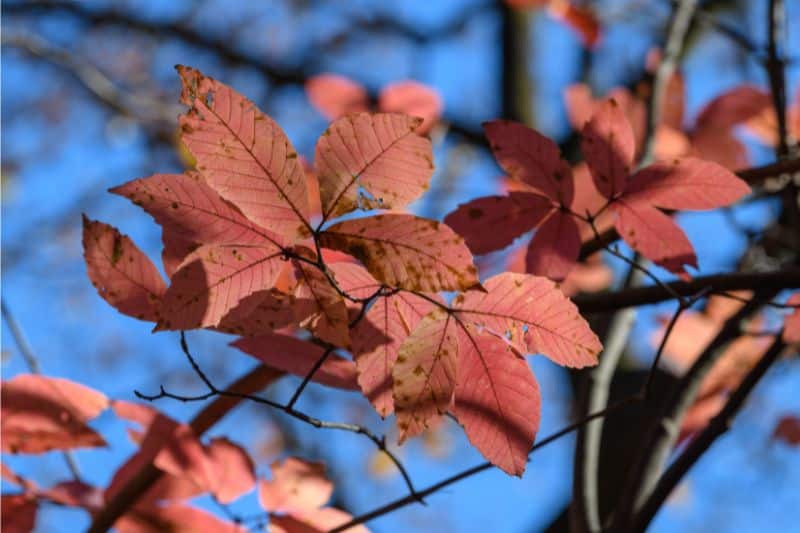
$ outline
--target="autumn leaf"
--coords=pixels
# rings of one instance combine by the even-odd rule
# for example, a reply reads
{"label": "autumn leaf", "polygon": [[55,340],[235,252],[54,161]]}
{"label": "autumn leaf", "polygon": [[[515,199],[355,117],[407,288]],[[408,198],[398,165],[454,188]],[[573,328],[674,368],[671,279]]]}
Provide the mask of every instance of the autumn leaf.
{"label": "autumn leaf", "polygon": [[24,494],[3,494],[0,497],[0,525],[5,533],[29,533],[34,530],[38,505],[37,501],[34,497]]}
{"label": "autumn leaf", "polygon": [[291,239],[307,235],[310,230],[308,223],[310,212],[305,174],[296,151],[279,125],[261,111],[249,100],[228,86],[202,74],[196,69],[179,65],[177,69],[183,85],[181,101],[190,107],[189,111],[180,117],[181,139],[197,161],[197,168],[209,186],[235,205],[251,220],[262,227]]}
{"label": "autumn leaf", "polygon": [[445,218],[445,223],[464,238],[471,251],[476,254],[483,254],[506,247],[516,238],[538,226],[554,208],[552,201],[538,194],[514,191],[507,196],[495,196],[483,197],[461,205]]}
{"label": "autumn leaf", "polygon": [[320,237],[323,246],[344,251],[358,258],[375,278],[386,285],[414,291],[435,292],[446,290],[466,290],[478,286],[477,270],[472,262],[472,257],[463,240],[444,224],[410,215],[394,213],[344,221],[327,228]]}
{"label": "autumn leaf", "polygon": [[122,234],[115,228],[101,222],[91,220],[83,215],[83,251],[89,277],[101,297],[122,313],[142,320],[157,321],[160,317],[161,300],[166,290],[166,286],[157,269],[147,257],[127,236]]}
{"label": "autumn leaf", "polygon": [[633,131],[620,106],[615,100],[609,99],[595,111],[591,119],[583,128],[581,138],[581,149],[590,169],[597,189],[607,198],[611,198],[625,190],[626,186],[626,181],[632,169],[636,146]]}
{"label": "autumn leaf", "polygon": [[[233,245],[203,245],[185,258],[180,268],[173,276],[171,285],[164,295],[160,321],[155,330],[179,330],[215,326],[245,298],[257,291],[272,288],[284,264],[282,249],[267,242],[259,246]],[[252,302],[254,309],[257,304]]]}
{"label": "autumn leaf", "polygon": [[106,396],[92,389],[66,379],[27,374],[19,374],[11,379],[3,381],[0,387],[2,398],[2,415],[0,422],[2,429],[2,451],[9,453],[26,453],[37,454],[53,450],[65,450],[76,448],[105,446],[105,441],[100,435],[88,426],[87,422],[97,417],[109,405]]}
{"label": "autumn leaf", "polygon": [[[292,374],[303,377],[307,376],[317,361],[321,359],[325,350],[316,344],[287,335],[283,335],[275,333],[240,339],[230,344],[240,350],[258,359],[268,366]],[[310,380],[332,387],[353,390],[357,390],[358,386],[356,382],[356,369],[353,362],[336,354],[329,354],[322,365],[315,372]]]}
{"label": "autumn leaf", "polygon": [[294,261],[295,269],[299,283],[294,294],[296,300],[293,306],[300,326],[306,328],[319,338],[336,346],[343,347],[350,347],[350,341],[348,315],[348,311],[342,296],[319,269],[299,261]]}
{"label": "autumn leaf", "polygon": [[333,492],[333,485],[326,477],[324,463],[306,461],[298,458],[290,457],[281,462],[274,462],[271,467],[272,479],[268,481],[262,480],[259,484],[259,501],[263,509],[272,512],[291,512],[316,510],[327,503]]}
{"label": "autumn leaf", "polygon": [[455,318],[438,307],[424,317],[400,346],[392,374],[393,382],[393,396],[398,426],[400,430],[400,443],[410,437],[416,436],[428,427],[429,420],[446,412],[451,405],[456,383],[458,357],[457,324]]}
{"label": "autumn leaf", "polygon": [[441,116],[443,107],[442,98],[436,90],[424,84],[411,80],[405,80],[386,85],[381,91],[378,100],[378,107],[380,111],[390,113],[394,112],[403,113],[413,117],[419,117],[423,119],[422,124],[416,130],[418,134],[423,135],[430,131]]}
{"label": "autumn leaf", "polygon": [[[355,363],[358,370],[358,382],[363,393],[383,418],[394,412],[394,403],[392,395],[393,379],[393,369],[398,358],[402,344],[423,318],[436,307],[434,303],[421,297],[407,293],[400,292],[389,296],[381,297],[371,306],[364,317],[353,329],[353,351]],[[443,303],[439,298],[434,299]]]}
{"label": "autumn leaf", "polygon": [[415,132],[421,123],[421,119],[395,113],[356,113],[341,118],[332,123],[318,141],[315,150],[315,167],[319,182],[324,220],[341,215],[357,209],[399,209],[419,197],[427,188],[433,172],[433,159],[430,141]]}
{"label": "autumn leaf", "polygon": [[521,476],[525,469],[528,454],[532,447],[539,424],[541,407],[538,386],[532,373],[524,359],[518,357],[507,344],[487,333],[481,333],[471,328],[463,328],[458,332],[462,338],[459,343],[458,383],[455,392],[455,403],[453,412],[472,444],[493,464],[510,475]]}
{"label": "autumn leaf", "polygon": [[562,159],[558,146],[551,140],[538,132],[519,123],[505,120],[497,120],[483,124],[485,133],[498,164],[513,178],[525,183],[541,194],[562,205],[570,205],[574,192],[571,170],[568,164]]}
{"label": "autumn leaf", "polygon": [[[329,507],[320,509],[296,511],[288,515],[270,516],[270,533],[280,533],[324,533],[348,522],[353,518],[350,514],[338,509]],[[362,525],[347,528],[349,533],[369,533],[368,529]]]}
{"label": "autumn leaf", "polygon": [[327,118],[333,120],[350,113],[354,113],[369,110],[369,96],[363,86],[344,76],[328,73],[312,76],[305,82],[305,90],[311,104]]}
{"label": "autumn leaf", "polygon": [[575,217],[568,213],[561,211],[555,211],[536,232],[529,245],[526,260],[526,272],[536,275],[540,275],[559,282],[565,279],[576,263],[580,252],[581,240],[578,226]]}
{"label": "autumn leaf", "polygon": [[788,305],[792,305],[796,306],[786,318],[784,322],[783,339],[787,344],[800,343],[800,293],[795,293],[790,296],[786,303]]}
{"label": "autumn leaf", "polygon": [[464,320],[503,336],[521,353],[541,353],[560,365],[577,368],[595,365],[602,346],[586,322],[579,314],[575,305],[558,290],[553,282],[541,277],[523,274],[502,273],[483,282],[487,292],[470,291],[454,298],[453,305],[457,312]]}

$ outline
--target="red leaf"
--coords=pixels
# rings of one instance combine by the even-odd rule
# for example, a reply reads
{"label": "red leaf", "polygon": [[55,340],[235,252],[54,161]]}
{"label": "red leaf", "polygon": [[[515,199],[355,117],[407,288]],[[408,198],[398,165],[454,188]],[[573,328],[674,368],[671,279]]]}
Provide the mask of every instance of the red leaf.
{"label": "red leaf", "polygon": [[333,492],[333,485],[326,477],[324,464],[317,462],[311,462],[289,456],[282,463],[276,462],[272,464],[272,481],[261,481],[259,485],[259,501],[263,509],[272,512],[283,512],[312,511],[321,507],[327,503]]}
{"label": "red leaf", "polygon": [[490,462],[510,475],[521,476],[525,469],[528,454],[531,450],[540,420],[540,397],[537,383],[525,360],[517,357],[503,340],[486,333],[479,333],[472,328],[460,330],[458,381],[455,393],[454,414],[464,429],[470,441]]}
{"label": "red leaf", "polygon": [[393,381],[393,396],[400,436],[400,443],[411,437],[418,435],[427,428],[430,420],[446,412],[451,405],[456,384],[456,366],[458,359],[457,323],[453,316],[438,307],[424,318],[402,344],[392,373]]}
{"label": "red leaf", "polygon": [[749,160],[746,146],[736,138],[733,130],[722,130],[706,128],[695,133],[691,139],[691,153],[708,160],[713,161],[731,170],[735,170],[747,167]]}
{"label": "red leaf", "polygon": [[616,227],[621,237],[634,249],[658,265],[676,274],[685,273],[684,265],[689,265],[697,269],[697,259],[692,245],[680,227],[667,215],[657,209],[642,202],[636,202],[616,201],[611,205],[618,215]]}
{"label": "red leaf", "polygon": [[600,25],[596,16],[592,10],[579,6],[568,0],[549,0],[548,11],[553,18],[562,22],[576,32],[586,47],[593,47],[598,43],[600,36]]}
{"label": "red leaf", "polygon": [[34,530],[38,505],[36,499],[24,494],[3,494],[0,498],[0,524],[4,533],[29,533]]}
{"label": "red leaf", "polygon": [[126,197],[152,215],[158,224],[186,240],[204,244],[226,244],[259,245],[266,242],[278,246],[284,246],[283,239],[277,235],[255,225],[237,209],[227,202],[212,188],[191,176],[170,174],[157,174],[148,178],[138,179],[109,190],[113,193]]}
{"label": "red leaf", "polygon": [[332,124],[318,140],[315,150],[315,166],[319,181],[324,219],[341,215],[357,209],[381,209],[401,208],[417,198],[426,190],[433,171],[433,155],[430,141],[416,133],[422,119],[394,113],[357,113],[339,119]]}
{"label": "red leaf", "polygon": [[643,201],[665,209],[698,210],[712,209],[732,204],[750,192],[750,187],[742,180],[726,169],[714,163],[694,158],[688,158],[680,160],[653,164],[634,174],[623,196],[627,200]]}
{"label": "red leaf", "polygon": [[296,302],[294,306],[296,314],[296,319],[300,321],[300,326],[308,329],[318,338],[340,347],[350,347],[350,342],[347,306],[342,297],[321,271],[314,267],[295,261],[295,267],[299,283],[295,292]]}
{"label": "red leaf", "polygon": [[384,87],[380,93],[378,105],[379,109],[384,112],[398,112],[423,119],[423,123],[416,129],[421,136],[429,131],[441,116],[443,105],[441,97],[436,90],[424,84],[414,81],[408,80],[390,84]]}
{"label": "red leaf", "polygon": [[[267,334],[256,337],[243,338],[231,343],[231,345],[258,359],[268,366],[299,376],[305,377],[324,353],[324,349],[315,344],[288,335],[272,334]],[[335,354],[329,354],[322,366],[315,373],[311,380],[332,387],[353,390],[357,390],[358,386],[356,382],[356,370],[353,362]]]}
{"label": "red leaf", "polygon": [[276,330],[287,327],[297,321],[296,316],[295,301],[293,297],[282,293],[275,289],[256,292],[242,299],[240,303],[224,316],[216,328],[221,331],[247,337],[269,334]]}
{"label": "red leaf", "polygon": [[785,415],[779,420],[774,429],[772,437],[774,439],[783,441],[788,444],[794,446],[800,445],[800,418],[793,415]]}
{"label": "red leaf", "polygon": [[368,110],[369,98],[364,87],[344,76],[333,74],[322,74],[309,78],[305,84],[305,91],[312,105],[329,120],[333,120],[347,114]]}
{"label": "red leaf", "polygon": [[210,492],[215,496],[217,500],[224,504],[232,502],[253,489],[256,484],[253,461],[244,449],[227,439],[222,437],[212,439],[206,448],[206,452],[213,466],[214,475],[210,482]]}
{"label": "red leaf", "polygon": [[516,349],[524,353],[541,353],[559,365],[578,368],[597,364],[597,357],[602,348],[601,343],[578,312],[576,306],[558,290],[553,282],[544,278],[525,274],[504,273],[488,279],[485,283],[486,293],[472,291],[456,297],[453,304],[463,320],[488,329],[496,334],[505,336]]}
{"label": "red leaf", "polygon": [[516,238],[535,227],[552,211],[553,207],[551,200],[537,194],[522,192],[511,192],[509,196],[492,196],[479,198],[461,206],[445,218],[445,223],[464,238],[471,251],[476,254],[483,254],[506,247]]}
{"label": "red leaf", "polygon": [[189,67],[177,66],[183,85],[181,100],[192,108],[180,120],[182,141],[197,161],[197,168],[209,185],[234,204],[250,219],[264,228],[292,239],[307,234],[310,212],[305,174],[294,148],[277,123],[257,109],[253,103],[229,87]]}
{"label": "red leaf", "polygon": [[[270,517],[270,533],[325,533],[352,520],[352,515],[335,508],[324,508],[311,510],[295,511],[288,515]],[[370,533],[363,524],[346,529],[350,533]]]}
{"label": "red leaf", "polygon": [[516,122],[504,120],[498,120],[484,123],[484,129],[492,150],[499,165],[513,178],[524,182],[549,198],[563,205],[570,205],[574,193],[571,170],[567,163],[561,159],[560,150],[554,142],[536,131]]}
{"label": "red leaf", "polygon": [[185,259],[181,269],[174,274],[171,285],[165,294],[161,313],[162,317],[155,330],[176,330],[215,326],[246,297],[259,290],[267,289],[273,286],[283,266],[283,254],[280,248],[265,242],[263,246],[221,245],[206,245],[199,248]]}
{"label": "red leaf", "polygon": [[609,199],[625,190],[626,180],[630,174],[636,148],[636,143],[632,129],[621,106],[613,99],[609,99],[602,104],[582,130],[581,148],[585,159],[590,167],[595,184],[600,192]]}
{"label": "red leaf", "polygon": [[353,330],[353,353],[358,372],[358,381],[362,391],[382,417],[388,416],[394,409],[394,402],[392,396],[392,370],[398,357],[400,348],[404,341],[418,325],[422,318],[434,309],[435,305],[429,301],[412,294],[400,292],[391,296],[378,298]]}
{"label": "red leaf", "polygon": [[101,297],[122,313],[142,320],[155,321],[160,317],[159,308],[166,289],[164,282],[155,266],[127,236],[120,233],[116,228],[100,222],[90,220],[84,214],[83,219],[83,246],[88,275]]}
{"label": "red leaf", "polygon": [[162,256],[162,263],[168,278],[172,278],[174,274],[179,268],[185,258],[191,253],[198,248],[198,244],[186,239],[173,231],[164,229],[162,232],[162,241],[163,245]]}
{"label": "red leaf", "polygon": [[323,246],[344,251],[358,258],[375,278],[386,285],[414,291],[435,292],[446,290],[465,290],[478,286],[477,270],[472,261],[472,257],[462,238],[458,236],[447,226],[435,221],[404,214],[386,214],[366,218],[347,220],[330,227],[321,234],[321,241]]}
{"label": "red leaf", "polygon": [[726,92],[716,97],[702,109],[696,121],[698,131],[705,128],[720,129],[728,129],[757,115],[772,104],[770,94],[757,87],[748,85],[742,85]]}
{"label": "red leaf", "polygon": [[794,293],[786,302],[789,305],[794,305],[799,306],[795,308],[789,316],[787,316],[784,322],[784,326],[783,339],[787,344],[800,343],[800,293]]}
{"label": "red leaf", "polygon": [[554,212],[537,231],[530,243],[526,259],[526,271],[532,274],[544,276],[558,282],[563,281],[575,265],[579,255],[581,244],[581,240],[578,227],[574,216],[561,210]]}
{"label": "red leaf", "polygon": [[9,453],[41,453],[53,450],[64,450],[72,448],[106,446],[103,438],[86,424],[108,407],[108,399],[101,393],[69,380],[29,374],[21,374],[0,384],[2,401],[0,425],[2,434],[2,451]]}

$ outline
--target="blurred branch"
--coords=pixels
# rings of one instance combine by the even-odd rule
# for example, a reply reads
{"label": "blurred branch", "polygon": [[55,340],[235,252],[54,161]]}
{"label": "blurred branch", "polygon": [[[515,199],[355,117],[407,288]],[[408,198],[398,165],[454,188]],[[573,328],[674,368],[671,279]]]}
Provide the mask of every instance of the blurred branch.
{"label": "blurred branch", "polygon": [[[605,417],[636,401],[636,398],[628,398],[615,404],[600,412],[593,413],[545,438],[535,444],[530,451],[528,461],[534,452],[572,432],[594,419]],[[417,501],[410,496],[406,496],[363,514],[355,517],[350,521],[333,529],[328,533],[338,533],[392,512]],[[418,495],[422,498],[426,497],[448,486],[494,467],[490,462],[485,462],[462,471],[422,490],[418,491]]]}
{"label": "blurred branch", "polygon": [[785,61],[779,47],[783,40],[785,21],[785,6],[783,0],[770,0],[768,14],[768,57],[766,63],[774,109],[777,118],[778,138],[777,155],[780,160],[790,156],[790,145],[787,121],[786,97]]}
{"label": "blurred branch", "polygon": [[[30,371],[35,374],[41,374],[41,366],[37,357],[27,339],[20,325],[10,310],[4,298],[0,302],[0,308],[4,319],[18,348]],[[62,454],[75,482],[81,480],[80,470],[76,460],[71,451],[65,449]]]}
{"label": "blurred branch", "polygon": [[[232,395],[217,396],[214,401],[204,407],[192,420],[189,424],[195,435],[199,437],[242,401],[241,395],[252,394],[266,387],[281,377],[283,373],[262,365],[259,365],[224,389]],[[149,463],[138,471],[94,517],[91,525],[87,533],[103,533],[110,529],[118,519],[129,509],[133,507],[141,496],[160,479],[164,473],[153,464],[155,453]]]}
{"label": "blurred branch", "polygon": [[[252,68],[277,85],[303,85],[311,75],[300,68],[278,67],[267,63],[260,57],[245,53],[232,46],[229,39],[217,38],[181,22],[167,22],[139,18],[132,14],[116,9],[93,10],[84,5],[62,0],[42,0],[40,1],[7,3],[3,5],[4,15],[35,15],[65,13],[74,16],[93,26],[102,26],[109,25],[122,27],[156,37],[167,36],[180,39],[187,44],[211,51],[228,63]],[[451,32],[460,32],[470,18],[481,10],[467,11],[463,18],[458,18],[447,28],[434,33],[435,37],[416,30],[412,33],[410,28],[389,19],[364,23],[367,28],[390,28],[409,36],[418,43],[422,38],[428,42],[445,39],[452,35]],[[470,143],[483,145],[485,142],[481,131],[455,121],[449,121],[446,128]],[[173,114],[170,120],[175,120]],[[371,95],[374,99],[378,95]]]}
{"label": "blurred branch", "polygon": [[151,97],[127,92],[119,88],[104,74],[90,63],[67,50],[56,46],[33,34],[24,31],[4,29],[0,41],[3,45],[15,47],[64,69],[74,76],[81,84],[106,106],[119,113],[135,119],[172,124],[182,111],[181,106],[168,104]]}
{"label": "blurred branch", "polygon": [[616,310],[628,307],[652,304],[673,299],[673,292],[685,297],[690,297],[705,289],[711,294],[720,294],[726,291],[747,290],[780,290],[800,287],[800,268],[790,268],[782,271],[762,273],[731,273],[697,277],[689,281],[680,280],[664,284],[667,288],[657,285],[634,288],[612,293],[600,293],[579,295],[572,298],[582,313],[598,313]]}
{"label": "blurred branch", "polygon": [[722,356],[731,341],[740,336],[742,323],[753,315],[780,290],[759,287],[752,299],[726,321],[717,334],[707,345],[691,367],[681,379],[658,415],[653,418],[648,430],[649,435],[645,440],[642,448],[646,453],[637,457],[630,470],[627,481],[623,489],[614,523],[618,529],[627,531],[632,519],[652,493],[663,472],[663,468],[678,437],[682,420],[686,412],[694,401],[702,381],[714,365]]}
{"label": "blurred branch", "polygon": [[632,532],[644,532],[650,522],[680,480],[713,444],[717,438],[726,432],[731,426],[734,419],[749,395],[771,366],[775,363],[785,347],[781,339],[782,335],[782,330],[776,336],[772,344],[756,365],[747,375],[722,409],[699,435],[695,437],[686,449],[661,477],[658,483],[635,517]]}

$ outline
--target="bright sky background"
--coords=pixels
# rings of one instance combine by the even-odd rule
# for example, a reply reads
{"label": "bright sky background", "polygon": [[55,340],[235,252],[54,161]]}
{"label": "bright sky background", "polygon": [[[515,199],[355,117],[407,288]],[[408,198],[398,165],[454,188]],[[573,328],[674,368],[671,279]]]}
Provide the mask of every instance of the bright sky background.
{"label": "bright sky background", "polygon": [[[69,378],[96,388],[113,398],[133,400],[133,389],[155,392],[162,383],[173,391],[190,393],[203,391],[187,369],[174,333],[150,334],[151,325],[120,315],[101,300],[87,280],[81,255],[80,212],[118,226],[159,264],[160,231],[147,215],[123,199],[105,193],[106,188],[155,172],[181,171],[165,157],[152,158],[138,123],[110,115],[59,70],[6,47],[2,52],[3,159],[25,161],[2,182],[3,297],[19,320],[47,375]],[[420,47],[391,36],[379,41],[366,37],[319,56],[306,69],[312,73],[331,71],[347,75],[375,90],[390,81],[414,77],[443,93],[446,117],[477,125],[499,114],[499,19],[487,0],[407,0],[403,2],[329,1],[293,14],[281,1],[268,4],[218,0],[193,23],[212,33],[229,21],[250,21],[237,36],[221,35],[251,53],[289,66],[319,39],[346,26],[353,13],[388,12],[422,32],[435,33],[468,6],[487,5],[458,38]],[[800,505],[800,491],[790,489],[800,477],[800,452],[770,441],[769,435],[780,414],[800,411],[800,366],[778,363],[757,390],[732,430],[708,453],[655,522],[652,531],[788,531],[797,527],[794,510]],[[371,523],[375,531],[528,531],[546,526],[570,496],[573,439],[568,437],[536,453],[522,481],[491,470],[429,497],[429,507],[411,506]],[[178,81],[172,68],[175,63],[190,64],[230,84],[250,97],[282,125],[302,154],[311,157],[315,140],[327,123],[308,103],[301,88],[273,88],[251,71],[224,68],[205,53],[171,40],[159,48],[147,74],[170,83],[169,99],[178,101]],[[538,129],[561,140],[569,133],[560,93],[566,84],[578,81],[582,47],[570,30],[542,14],[532,23],[530,72],[535,90],[533,101]],[[296,425],[311,459],[326,459],[352,512],[362,512],[405,494],[400,476],[375,478],[368,473],[373,444],[352,434],[329,434]],[[589,80],[599,93],[638,78],[654,28],[663,25],[667,2],[641,16],[624,1],[597,2],[613,26],[594,52]],[[437,201],[420,201],[418,211],[440,219],[460,202],[496,191],[499,170],[488,153],[463,150],[446,140],[436,144],[437,172],[430,195]],[[709,34],[694,46],[683,67],[688,81],[688,114],[690,118],[715,94],[744,82],[766,85],[763,68],[741,56],[726,38]],[[716,214],[693,214],[679,217],[698,252],[703,274],[731,269],[746,243]],[[401,453],[418,488],[482,460],[454,425],[447,432],[446,456],[433,458],[420,442],[412,442]],[[118,465],[135,449],[124,433],[125,425],[108,412],[92,423],[109,441],[109,448],[76,453],[87,481],[105,486]],[[202,364],[220,386],[253,366],[251,358],[226,346],[231,336],[191,332],[188,339]],[[543,393],[543,420],[539,435],[545,436],[568,424],[569,390],[566,373],[540,357],[532,363]],[[370,413],[365,399],[313,385],[299,407],[325,419],[364,419],[372,428],[391,427]],[[269,432],[265,417],[252,405],[238,411],[208,432],[209,436],[226,435],[255,452]],[[60,454],[48,454],[36,460],[3,457],[13,468],[46,486],[69,476]],[[38,533],[79,531],[89,523],[85,513],[45,507],[38,516]],[[654,353],[648,341],[657,313],[670,313],[674,303],[642,309],[633,342],[636,359],[647,362]],[[66,17],[27,27],[51,41],[69,47],[80,38],[83,28]],[[746,2],[747,20],[729,19],[757,43],[765,43],[765,0]],[[139,17],[180,20],[187,8],[186,2],[132,2]],[[2,373],[5,379],[27,370],[4,324]],[[775,215],[775,207],[763,202],[735,211],[741,223],[761,228]],[[40,111],[24,118],[11,111],[49,94],[62,119],[48,122]],[[790,51],[800,51],[800,1],[788,0]],[[183,421],[200,406],[164,401],[157,407]],[[287,378],[269,394],[286,400],[298,382]],[[246,515],[259,511],[253,494],[232,508]],[[770,151],[753,148],[753,164],[771,162]],[[798,55],[790,72],[790,95],[799,85]],[[259,475],[268,476],[270,458],[253,454],[260,460]],[[72,103],[65,106],[58,101],[66,95]]]}

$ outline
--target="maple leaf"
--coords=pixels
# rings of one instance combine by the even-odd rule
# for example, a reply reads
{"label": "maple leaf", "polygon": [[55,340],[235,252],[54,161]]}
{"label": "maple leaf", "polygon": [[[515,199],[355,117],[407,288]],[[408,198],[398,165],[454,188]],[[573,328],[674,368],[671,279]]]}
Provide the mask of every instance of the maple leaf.
{"label": "maple leaf", "polygon": [[83,215],[83,247],[88,276],[102,298],[122,313],[142,320],[155,321],[160,318],[161,301],[166,290],[166,286],[157,269],[147,257],[127,236],[120,233],[116,228],[98,221],[93,221]]}
{"label": "maple leaf", "polygon": [[[287,335],[274,333],[240,339],[230,344],[242,351],[258,359],[268,366],[294,375],[305,377],[324,354],[324,349],[316,344]],[[332,387],[353,390],[357,390],[358,386],[356,382],[356,368],[353,362],[336,354],[329,354],[324,362],[315,372],[310,380]]]}
{"label": "maple leaf", "polygon": [[37,454],[52,450],[65,450],[73,448],[106,446],[103,438],[86,424],[108,407],[108,399],[101,393],[69,380],[30,374],[20,374],[11,379],[3,381],[0,387],[2,398],[2,450],[9,453],[32,453]]}
{"label": "maple leaf", "polygon": [[191,108],[180,118],[181,140],[197,161],[197,169],[209,185],[239,208],[247,217],[262,227],[291,239],[306,235],[310,232],[309,220],[310,210],[305,174],[294,148],[278,124],[262,112],[249,100],[226,85],[204,75],[195,69],[181,65],[177,67],[183,86],[180,100]]}
{"label": "maple leaf", "polygon": [[430,140],[415,133],[422,120],[397,113],[355,113],[334,121],[318,140],[315,150],[314,162],[319,184],[324,220],[347,213],[356,209],[399,209],[419,197],[427,188],[434,169],[432,151]]}
{"label": "maple leaf", "polygon": [[323,246],[347,252],[360,260],[377,280],[388,286],[423,292],[436,292],[446,290],[467,290],[478,286],[477,270],[472,261],[472,256],[461,237],[456,234],[446,225],[436,221],[405,214],[391,213],[370,217],[343,221],[328,228],[322,233],[320,240]]}

